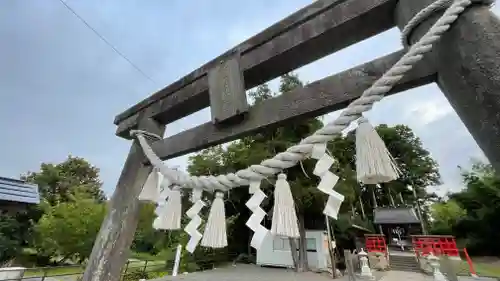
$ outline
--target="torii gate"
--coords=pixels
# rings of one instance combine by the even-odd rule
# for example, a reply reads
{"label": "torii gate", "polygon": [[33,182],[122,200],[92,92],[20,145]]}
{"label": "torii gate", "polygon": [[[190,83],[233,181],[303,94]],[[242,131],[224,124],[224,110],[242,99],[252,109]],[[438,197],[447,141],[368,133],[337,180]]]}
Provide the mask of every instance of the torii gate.
{"label": "torii gate", "polygon": [[[249,89],[346,47],[396,26],[401,29],[421,10],[434,0],[319,0],[296,12],[120,114],[115,119],[118,136],[130,139],[130,130],[138,129],[163,136],[167,124],[209,106],[212,113],[212,121],[151,144],[156,154],[163,160],[193,152],[299,118],[309,118],[343,108],[351,101],[355,99],[379,77],[401,58],[405,51],[399,51],[317,81],[288,93],[249,108],[244,89]],[[484,0],[470,6],[443,36],[430,54],[407,74],[388,94],[394,94],[435,81],[494,167],[500,171],[500,42],[500,20],[488,10],[492,0]],[[118,280],[137,226],[139,207],[137,197],[151,169],[138,143],[134,140],[109,206],[109,210],[97,238],[84,275],[83,281],[111,281]],[[437,10],[433,16],[420,23],[408,37],[411,44],[420,38],[443,10]]]}

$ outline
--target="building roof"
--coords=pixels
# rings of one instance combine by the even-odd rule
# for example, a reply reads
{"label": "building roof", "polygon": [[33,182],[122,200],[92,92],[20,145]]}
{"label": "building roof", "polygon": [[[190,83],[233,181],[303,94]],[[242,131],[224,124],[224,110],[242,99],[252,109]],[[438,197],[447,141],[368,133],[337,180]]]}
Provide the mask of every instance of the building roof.
{"label": "building roof", "polygon": [[0,201],[6,201],[19,203],[32,204],[36,204],[40,203],[40,198],[38,189],[38,185],[31,184],[21,180],[0,177]]}
{"label": "building roof", "polygon": [[374,210],[374,223],[377,224],[419,224],[420,222],[413,208],[401,207],[395,208],[378,208]]}

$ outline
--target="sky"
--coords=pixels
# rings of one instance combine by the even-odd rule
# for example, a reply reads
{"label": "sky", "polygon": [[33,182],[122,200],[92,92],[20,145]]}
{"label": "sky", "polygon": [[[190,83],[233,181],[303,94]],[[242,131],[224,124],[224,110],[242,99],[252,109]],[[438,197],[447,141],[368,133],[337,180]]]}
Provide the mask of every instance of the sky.
{"label": "sky", "polygon": [[[114,189],[130,146],[130,141],[115,137],[114,117],[131,106],[288,15],[311,3],[311,0],[274,0],[271,6],[267,0],[239,1],[217,0],[205,1],[181,0],[106,0],[66,0],[66,4],[86,21],[87,26],[59,0],[31,1],[1,0],[0,5],[0,38],[3,38],[0,53],[0,128],[2,135],[0,176],[16,178],[29,171],[37,171],[42,163],[59,163],[70,155],[82,157],[100,169],[106,195],[111,195]],[[434,191],[442,194],[462,188],[458,165],[469,167],[472,158],[485,159],[481,151],[436,85],[432,84],[386,98],[367,115],[372,123],[405,124],[411,127],[439,164],[444,184]],[[302,80],[311,82],[401,49],[398,29],[392,29],[296,70]],[[168,125],[166,137],[210,121],[210,111],[205,109]],[[186,168],[187,155],[167,161],[168,165]],[[91,30],[94,29],[127,58],[122,57]],[[325,116],[324,121],[332,121],[338,111]],[[493,6],[495,13],[500,14],[500,7]]]}

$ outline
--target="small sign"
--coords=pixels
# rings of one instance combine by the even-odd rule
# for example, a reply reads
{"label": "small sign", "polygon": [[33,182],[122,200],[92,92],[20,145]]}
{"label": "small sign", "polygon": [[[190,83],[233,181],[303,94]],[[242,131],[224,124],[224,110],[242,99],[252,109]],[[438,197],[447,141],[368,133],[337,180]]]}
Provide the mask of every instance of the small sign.
{"label": "small sign", "polygon": [[240,68],[239,55],[236,55],[226,60],[222,61],[208,72],[208,76],[210,103],[212,122],[216,124],[222,123],[228,120],[241,115],[248,111],[249,106],[247,100],[244,84],[243,74]]}

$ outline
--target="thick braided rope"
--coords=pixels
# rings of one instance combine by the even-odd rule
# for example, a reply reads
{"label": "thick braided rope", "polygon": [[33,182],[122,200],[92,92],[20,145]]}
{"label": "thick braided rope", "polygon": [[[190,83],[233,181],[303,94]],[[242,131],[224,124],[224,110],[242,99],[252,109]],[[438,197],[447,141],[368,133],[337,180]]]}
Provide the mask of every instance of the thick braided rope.
{"label": "thick braided rope", "polygon": [[248,185],[251,180],[259,180],[277,174],[283,170],[294,166],[300,161],[310,156],[312,150],[315,144],[323,144],[328,142],[338,135],[365,112],[370,111],[375,102],[382,100],[385,93],[389,92],[418,61],[422,60],[424,54],[432,50],[432,47],[449,28],[462,12],[471,4],[471,0],[455,0],[442,16],[419,41],[409,48],[408,52],[368,89],[364,91],[361,97],[351,103],[336,120],[326,125],[307,138],[303,139],[300,143],[289,148],[284,152],[278,154],[271,159],[265,160],[258,165],[253,165],[234,174],[229,174],[216,176],[190,176],[168,168],[155,154],[139,130],[130,133],[136,135],[147,157],[153,166],[157,168],[173,183],[187,187],[196,188],[202,188],[206,190],[226,190],[237,186]]}
{"label": "thick braided rope", "polygon": [[[454,0],[437,0],[420,11],[406,24],[402,31],[401,39],[404,46],[407,47],[410,45],[410,37],[415,28],[435,13],[439,11],[443,10],[450,6]],[[495,0],[471,0],[472,3],[476,3],[486,5],[492,5]]]}

